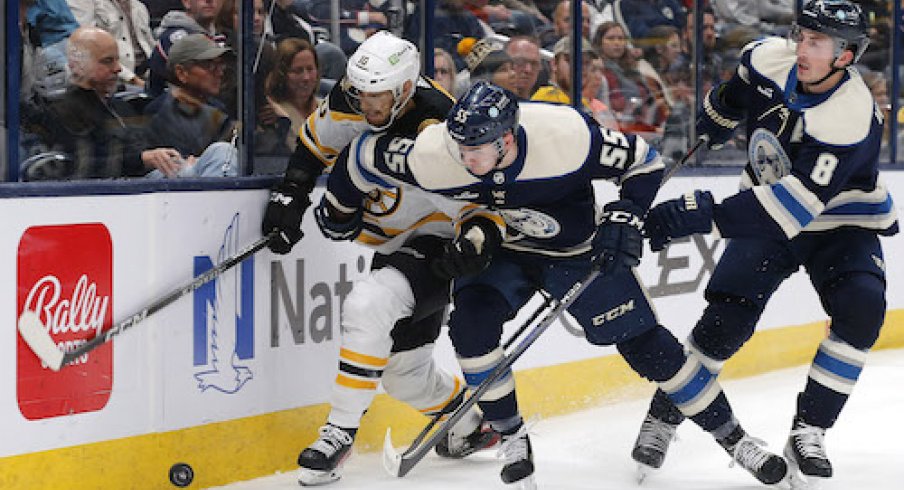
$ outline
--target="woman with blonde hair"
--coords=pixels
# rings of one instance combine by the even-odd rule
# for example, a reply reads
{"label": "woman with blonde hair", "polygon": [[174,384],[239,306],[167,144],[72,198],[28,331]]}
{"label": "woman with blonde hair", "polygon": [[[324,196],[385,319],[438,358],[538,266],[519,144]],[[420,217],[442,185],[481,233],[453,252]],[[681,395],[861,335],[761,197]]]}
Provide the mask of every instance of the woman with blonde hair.
{"label": "woman with blonde hair", "polygon": [[286,144],[291,152],[295,150],[298,132],[309,115],[315,111],[320,100],[317,96],[320,83],[320,68],[315,48],[309,41],[298,38],[286,38],[277,45],[276,64],[266,79],[266,92],[269,101],[278,114],[288,118],[291,122],[290,130],[286,138]]}

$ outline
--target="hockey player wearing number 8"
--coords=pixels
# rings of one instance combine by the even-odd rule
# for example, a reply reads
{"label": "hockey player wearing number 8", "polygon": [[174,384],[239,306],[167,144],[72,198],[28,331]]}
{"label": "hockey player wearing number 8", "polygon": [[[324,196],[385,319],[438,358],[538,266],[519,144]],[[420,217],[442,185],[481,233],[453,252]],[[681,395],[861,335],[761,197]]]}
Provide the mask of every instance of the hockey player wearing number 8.
{"label": "hockey player wearing number 8", "polygon": [[[300,484],[317,485],[337,481],[351,448],[363,414],[371,403],[381,381],[387,393],[428,415],[454,409],[464,396],[465,386],[461,379],[436,367],[433,357],[433,344],[439,334],[448,301],[449,281],[431,274],[429,264],[453,235],[450,215],[457,216],[459,212],[484,213],[475,206],[464,210],[411,186],[375,187],[354,228],[322,229],[331,238],[353,238],[375,249],[370,273],[355,284],[342,306],[342,333],[337,375],[330,399],[331,411],[318,439],[298,456]],[[318,176],[332,165],[339,151],[365,130],[413,136],[424,126],[442,119],[452,104],[452,98],[427,79],[419,76],[419,55],[414,45],[383,31],[366,40],[350,58],[345,75],[300,130],[300,143],[289,162],[285,178],[273,189],[261,231],[279,230],[279,236],[268,244],[275,253],[287,253],[301,238],[301,218],[310,203],[308,196]],[[476,409],[469,412],[437,447],[439,455],[460,458],[498,441],[498,434],[482,430],[481,415]]]}
{"label": "hockey player wearing number 8", "polygon": [[[559,298],[597,264],[603,272],[567,310],[582,326],[588,341],[597,345],[613,345],[637,373],[660,384],[685,414],[707,431],[755,477],[770,484],[785,478],[787,467],[782,457],[763,451],[739,425],[714,375],[695,358],[686,356],[681,343],[659,322],[633,269],[639,262],[642,247],[641,220],[660,186],[664,166],[660,157],[643,139],[602,128],[592,118],[566,106],[524,102],[519,104],[513,94],[492,84],[477,82],[453,107],[445,124],[427,127],[414,142],[389,136],[365,135],[352,142],[346,159],[341,158],[329,179],[327,193],[318,208],[339,227],[356,217],[363,197],[378,183],[409,182],[454,199],[478,203],[501,214],[506,219],[507,233],[481,216],[457,222],[458,233],[437,269],[454,278],[454,309],[449,322],[450,335],[467,383],[478,387],[504,358],[500,343],[503,322],[512,318],[538,285]],[[494,382],[479,403],[492,427],[502,434],[502,452],[506,459],[501,475],[503,481],[524,488],[534,488],[532,446],[516,402],[514,378],[509,370]],[[598,222],[592,180],[605,179],[619,186],[620,198],[605,205]],[[390,149],[405,147],[402,155]]]}
{"label": "hockey player wearing number 8", "polygon": [[[672,239],[710,231],[730,239],[705,292],[708,305],[687,341],[691,356],[715,373],[751,336],[769,298],[784,280],[803,265],[831,321],[829,333],[815,354],[804,390],[800,393],[784,453],[794,468],[795,485],[833,476],[824,440],[825,431],[834,425],[854,387],[882,325],[885,313],[885,266],[878,235],[891,236],[899,231],[894,206],[877,172],[883,118],[863,81],[851,67],[868,45],[867,24],[858,6],[846,0],[811,0],[805,3],[788,40],[771,38],[747,46],[734,77],[708,94],[696,129],[714,144],[726,141],[740,121],[745,121],[749,138],[749,163],[742,177],[742,191],[716,204],[709,192],[701,191],[658,205],[647,215],[646,230],[654,250],[660,250]],[[655,395],[631,455],[640,463],[656,468],[661,466],[676,427],[684,417],[660,390]]]}

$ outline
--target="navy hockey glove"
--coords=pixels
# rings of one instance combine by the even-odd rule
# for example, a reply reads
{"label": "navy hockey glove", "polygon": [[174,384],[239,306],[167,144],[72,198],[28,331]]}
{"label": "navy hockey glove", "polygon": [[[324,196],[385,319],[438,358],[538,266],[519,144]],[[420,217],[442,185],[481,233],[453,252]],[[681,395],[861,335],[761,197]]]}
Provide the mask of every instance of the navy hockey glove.
{"label": "navy hockey glove", "polygon": [[496,224],[485,218],[471,218],[463,224],[458,237],[452,241],[446,244],[442,255],[433,260],[431,267],[436,275],[445,279],[451,279],[478,274],[488,267],[494,253],[501,246],[502,236]]}
{"label": "navy hockey glove", "polygon": [[269,249],[275,253],[280,254],[287,254],[302,237],[301,224],[303,214],[311,204],[308,195],[311,189],[306,189],[295,182],[286,180],[277,184],[271,191],[269,201],[265,210],[262,226],[262,234],[265,235],[274,230],[279,232],[268,244]]}
{"label": "navy hockey glove", "polygon": [[727,87],[723,84],[711,89],[704,98],[704,104],[696,123],[696,131],[699,136],[707,139],[707,146],[712,149],[717,149],[730,139],[735,129],[743,118],[742,112],[729,106],[723,102],[722,92]]}
{"label": "navy hockey glove", "polygon": [[347,215],[343,215],[338,219],[333,216],[330,211],[331,205],[324,197],[319,204],[314,210],[314,215],[318,226],[325,237],[335,241],[339,241],[354,240],[361,232],[363,225],[363,208],[358,208],[353,214]]}
{"label": "navy hockey glove", "polygon": [[593,248],[602,273],[608,275],[627,270],[639,264],[642,251],[642,236],[643,222],[641,218],[643,210],[631,201],[624,199],[607,204],[601,217],[601,222],[596,232]]}
{"label": "navy hockey glove", "polygon": [[657,205],[650,210],[646,219],[645,234],[650,240],[650,246],[653,251],[660,251],[673,239],[700,233],[709,233],[713,227],[713,216],[714,200],[710,192],[697,190],[692,194],[688,193],[681,198],[669,200]]}

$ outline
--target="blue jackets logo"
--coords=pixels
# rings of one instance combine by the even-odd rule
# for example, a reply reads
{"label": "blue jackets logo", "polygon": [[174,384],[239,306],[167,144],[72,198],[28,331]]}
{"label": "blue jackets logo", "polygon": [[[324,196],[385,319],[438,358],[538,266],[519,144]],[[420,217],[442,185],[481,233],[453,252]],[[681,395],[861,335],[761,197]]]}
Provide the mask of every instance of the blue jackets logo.
{"label": "blue jackets logo", "polygon": [[[247,361],[254,358],[254,258],[250,257],[236,267],[222,274],[195,291],[193,299],[193,365],[200,369],[195,372],[199,390],[203,392],[210,389],[229,394],[238,392],[254,375]],[[239,251],[242,245],[238,243],[239,231],[239,215],[236,214],[225,232],[216,257],[198,256],[194,257],[194,275],[198,276]]]}

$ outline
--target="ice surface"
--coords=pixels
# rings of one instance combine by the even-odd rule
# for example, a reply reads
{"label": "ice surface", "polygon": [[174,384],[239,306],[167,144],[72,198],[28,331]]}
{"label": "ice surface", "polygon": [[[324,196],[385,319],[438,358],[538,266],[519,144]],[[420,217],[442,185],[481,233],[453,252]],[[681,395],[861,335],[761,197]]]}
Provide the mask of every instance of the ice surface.
{"label": "ice surface", "polygon": [[[685,490],[733,490],[767,488],[739,467],[729,467],[729,458],[707,434],[689,422],[683,424],[662,469],[652,474],[639,487],[635,478],[635,466],[629,454],[647,406],[647,400],[636,400],[540,421],[532,428],[538,488],[560,490],[606,489]],[[827,433],[826,445],[835,470],[835,477],[821,484],[821,490],[900,490],[904,485],[904,349],[873,352],[850,401],[836,426]],[[417,490],[506,489],[497,476],[502,464],[491,449],[463,460],[455,461],[444,460],[431,453],[404,478],[392,478],[383,470],[378,453],[356,454],[347,462],[342,480],[322,488],[332,490]],[[745,379],[728,381],[723,383],[739,419],[751,435],[764,439],[772,451],[780,453],[788,433],[797,393],[805,384],[808,365]],[[292,472],[219,487],[225,490],[301,489]]]}

